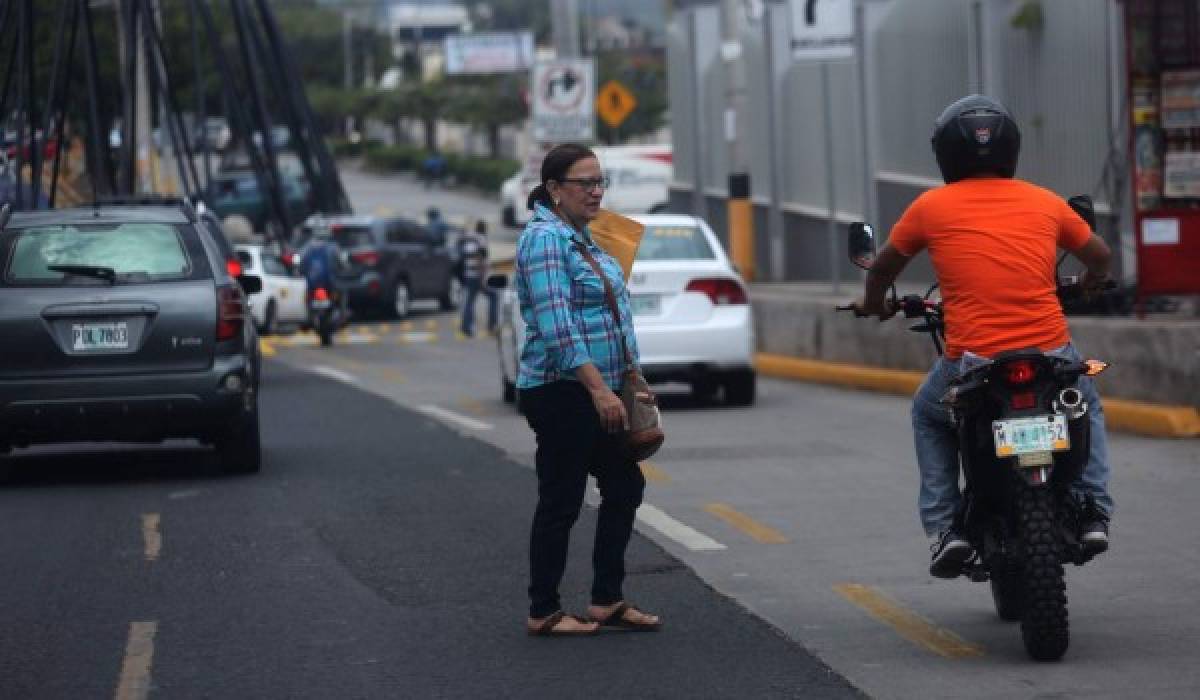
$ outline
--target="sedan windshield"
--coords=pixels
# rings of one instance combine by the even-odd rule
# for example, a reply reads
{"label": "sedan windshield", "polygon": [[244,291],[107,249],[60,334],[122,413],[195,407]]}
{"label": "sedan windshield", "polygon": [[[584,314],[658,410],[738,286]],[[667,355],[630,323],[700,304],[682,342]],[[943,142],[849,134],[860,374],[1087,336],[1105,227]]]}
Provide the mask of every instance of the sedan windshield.
{"label": "sedan windshield", "polygon": [[703,231],[694,226],[647,226],[636,256],[637,261],[699,260],[712,260],[716,257]]}
{"label": "sedan windshield", "polygon": [[191,272],[189,257],[175,227],[167,224],[147,223],[124,223],[116,225],[73,225],[31,228],[22,230],[16,239],[5,278],[8,283],[59,283],[69,277],[88,277],[95,279],[99,276],[87,270],[104,270],[104,277],[116,282],[153,281],[188,278]]}

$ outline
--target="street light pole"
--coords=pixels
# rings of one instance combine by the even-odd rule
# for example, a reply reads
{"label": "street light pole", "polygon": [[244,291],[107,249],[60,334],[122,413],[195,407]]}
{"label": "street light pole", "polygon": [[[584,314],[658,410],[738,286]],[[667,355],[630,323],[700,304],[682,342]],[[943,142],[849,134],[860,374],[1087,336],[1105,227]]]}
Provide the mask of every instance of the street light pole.
{"label": "street light pole", "polygon": [[573,58],[581,55],[579,33],[579,13],[578,0],[552,0],[552,32],[555,48],[559,58]]}
{"label": "street light pole", "polygon": [[729,243],[734,263],[747,281],[753,281],[755,274],[754,228],[752,203],[750,197],[750,177],[744,141],[746,115],[745,63],[742,59],[741,25],[742,9],[740,0],[722,0],[722,40],[721,53],[725,63],[727,79],[725,122],[725,133],[729,155],[728,197],[727,204]]}

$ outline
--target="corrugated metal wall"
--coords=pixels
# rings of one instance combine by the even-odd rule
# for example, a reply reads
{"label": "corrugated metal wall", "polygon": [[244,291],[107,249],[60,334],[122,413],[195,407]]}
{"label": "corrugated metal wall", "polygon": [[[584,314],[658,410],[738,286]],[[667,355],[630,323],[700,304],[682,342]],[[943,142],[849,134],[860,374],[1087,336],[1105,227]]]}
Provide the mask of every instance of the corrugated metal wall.
{"label": "corrugated metal wall", "polygon": [[[1110,65],[1123,49],[1111,45],[1111,0],[1041,0],[1042,26],[1021,28],[1010,22],[1022,0],[863,0],[869,131],[864,134],[860,122],[859,67],[853,59],[829,65],[836,204],[840,222],[866,218],[865,146],[871,143],[872,185],[881,227],[886,230],[914,197],[940,179],[929,145],[933,121],[946,104],[970,92],[984,90],[1005,101],[1017,117],[1025,139],[1018,175],[1063,194],[1092,193],[1105,208],[1100,180],[1113,146],[1121,150],[1125,141],[1112,135],[1114,83]],[[775,89],[779,119],[778,137],[772,140],[767,120],[766,95],[772,84],[766,66],[764,31],[772,31],[777,46],[786,47],[790,39],[785,3],[768,3],[767,26],[748,26],[742,40],[751,112],[746,142],[754,201],[761,209],[770,205],[770,153],[782,154],[782,209],[787,212],[785,244],[787,279],[825,279],[830,276],[829,241],[823,229],[829,201],[820,65],[792,62],[786,49],[775,54],[783,62]],[[720,56],[720,11],[717,3],[675,11],[667,38],[675,160],[674,209],[704,213],[719,209],[726,189],[728,149],[725,139],[725,69]],[[701,163],[706,201],[700,203],[690,195],[697,161]],[[755,229],[760,262],[769,246],[764,226]],[[914,273],[929,275],[928,267],[916,266]],[[699,101],[691,83],[699,83]]]}

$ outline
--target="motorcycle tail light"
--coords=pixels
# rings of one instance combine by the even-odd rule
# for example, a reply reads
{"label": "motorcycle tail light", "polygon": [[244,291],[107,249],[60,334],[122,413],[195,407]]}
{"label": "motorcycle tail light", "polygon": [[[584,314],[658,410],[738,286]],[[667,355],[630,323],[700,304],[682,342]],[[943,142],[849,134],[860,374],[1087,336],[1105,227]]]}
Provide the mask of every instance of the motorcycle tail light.
{"label": "motorcycle tail light", "polygon": [[1033,392],[1021,392],[1012,394],[1010,400],[1010,404],[1013,409],[1021,410],[1033,408],[1036,404],[1036,394]]}
{"label": "motorcycle tail light", "polygon": [[243,266],[239,260],[235,258],[230,258],[226,260],[226,266],[229,276],[235,278],[235,279],[243,274],[244,270]]}
{"label": "motorcycle tail light", "polygon": [[1004,375],[1007,382],[1011,385],[1022,385],[1028,383],[1034,379],[1036,375],[1036,368],[1032,362],[1028,360],[1018,360],[1007,364],[1004,368]]}
{"label": "motorcycle tail light", "polygon": [[319,301],[324,301],[329,299],[329,295],[327,289],[320,287],[313,291],[312,296],[313,299]]}

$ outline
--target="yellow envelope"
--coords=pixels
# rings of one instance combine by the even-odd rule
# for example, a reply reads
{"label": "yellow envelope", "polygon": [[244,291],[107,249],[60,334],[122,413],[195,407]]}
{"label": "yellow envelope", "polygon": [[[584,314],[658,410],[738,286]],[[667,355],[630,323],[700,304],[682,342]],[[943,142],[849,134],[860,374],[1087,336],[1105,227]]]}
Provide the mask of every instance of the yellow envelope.
{"label": "yellow envelope", "polygon": [[636,221],[606,209],[600,209],[598,216],[588,226],[595,243],[620,262],[626,281],[628,280],[637,250],[644,234],[645,226]]}

